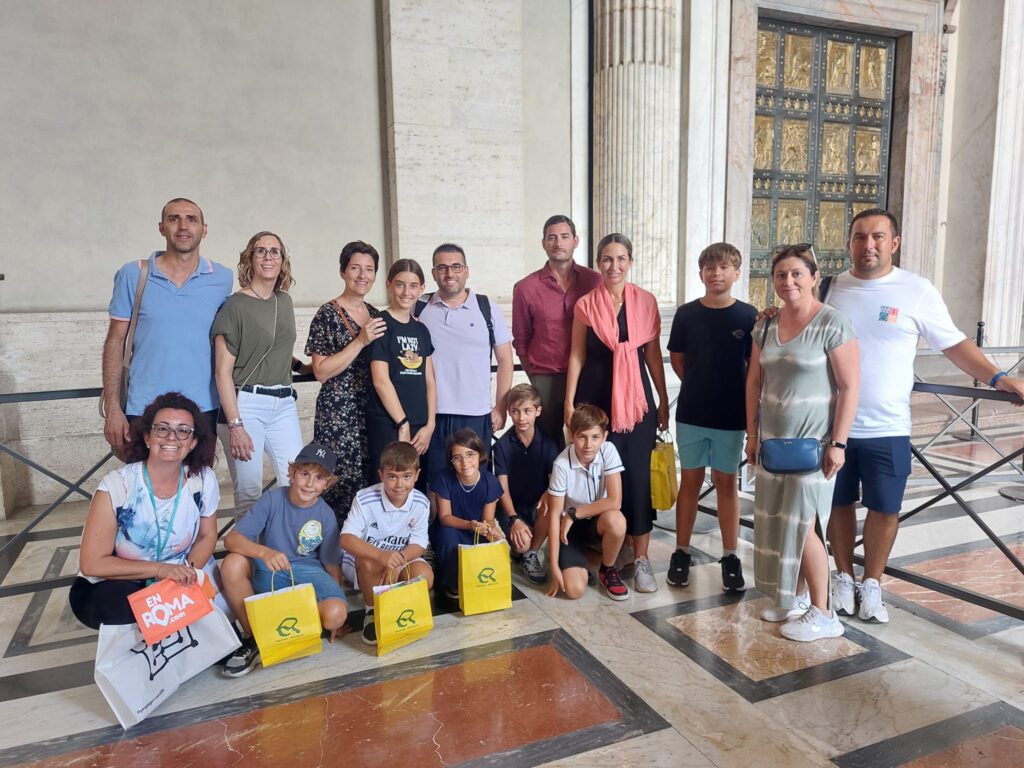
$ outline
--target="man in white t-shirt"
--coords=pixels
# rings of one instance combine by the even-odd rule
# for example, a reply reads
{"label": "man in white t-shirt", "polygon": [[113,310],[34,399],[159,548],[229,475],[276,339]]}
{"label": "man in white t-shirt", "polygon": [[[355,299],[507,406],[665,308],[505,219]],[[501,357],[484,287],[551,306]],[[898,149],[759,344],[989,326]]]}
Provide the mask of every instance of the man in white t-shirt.
{"label": "man in white t-shirt", "polygon": [[[905,486],[910,473],[911,393],[914,381],[914,361],[920,336],[974,379],[990,383],[994,388],[1024,396],[1024,379],[1010,377],[993,365],[954,324],[939,291],[926,279],[896,267],[892,260],[901,243],[896,217],[883,209],[868,209],[855,216],[850,224],[848,247],[853,267],[834,278],[823,300],[846,314],[852,321],[860,343],[861,376],[859,405],[846,450],[846,462],[837,475],[828,534],[837,568],[832,594],[835,610],[844,615],[857,614],[864,621],[888,622],[888,614],[881,600],[880,579],[896,537]],[[853,553],[856,530],[855,507],[861,498],[868,511],[864,526],[864,582],[856,584],[853,575]]]}

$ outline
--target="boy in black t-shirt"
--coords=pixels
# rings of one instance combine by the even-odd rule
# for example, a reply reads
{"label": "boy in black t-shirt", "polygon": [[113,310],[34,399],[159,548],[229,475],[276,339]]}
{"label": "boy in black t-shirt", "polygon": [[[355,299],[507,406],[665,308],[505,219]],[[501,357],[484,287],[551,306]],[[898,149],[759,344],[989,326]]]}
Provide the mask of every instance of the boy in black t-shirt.
{"label": "boy in black t-shirt", "polygon": [[522,555],[520,566],[524,574],[534,583],[544,583],[548,578],[538,554],[547,537],[547,490],[553,463],[559,452],[557,445],[535,427],[542,412],[540,393],[534,386],[523,383],[512,388],[507,395],[507,407],[512,425],[495,444],[492,451],[494,472],[504,491],[499,503],[502,514],[498,520],[514,554]]}
{"label": "boy in black t-shirt", "polygon": [[706,467],[710,466],[717,497],[717,510],[723,545],[721,564],[724,591],[737,592],[746,589],[740,562],[736,555],[739,521],[737,474],[743,451],[745,432],[745,391],[746,369],[751,353],[751,332],[758,312],[754,306],[734,299],[729,292],[739,276],[742,258],[738,250],[727,242],[709,245],[697,260],[706,295],[677,308],[668,345],[672,367],[681,381],[677,412],[677,445],[683,472],[676,504],[677,550],[672,554],[666,582],[672,586],[688,586],[691,557],[689,548]]}

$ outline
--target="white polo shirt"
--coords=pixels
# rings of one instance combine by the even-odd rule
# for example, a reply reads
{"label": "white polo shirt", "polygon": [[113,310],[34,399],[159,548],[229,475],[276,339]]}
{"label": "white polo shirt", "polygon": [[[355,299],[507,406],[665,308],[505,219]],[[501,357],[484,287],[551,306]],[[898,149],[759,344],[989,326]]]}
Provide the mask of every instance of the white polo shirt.
{"label": "white polo shirt", "polygon": [[606,497],[606,478],[611,475],[623,473],[624,467],[618,452],[614,445],[607,441],[602,444],[590,467],[584,467],[577,456],[574,445],[570,444],[556,459],[553,465],[548,492],[553,496],[566,498],[568,506],[582,506]]}

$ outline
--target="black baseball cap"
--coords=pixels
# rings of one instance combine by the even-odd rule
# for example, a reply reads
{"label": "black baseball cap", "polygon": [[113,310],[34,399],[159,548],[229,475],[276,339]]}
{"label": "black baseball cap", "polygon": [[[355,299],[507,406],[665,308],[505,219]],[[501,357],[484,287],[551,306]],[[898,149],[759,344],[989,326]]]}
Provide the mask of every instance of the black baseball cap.
{"label": "black baseball cap", "polygon": [[334,474],[337,462],[336,454],[329,448],[318,443],[314,442],[305,446],[296,457],[294,461],[295,464],[316,464],[325,468],[329,473]]}

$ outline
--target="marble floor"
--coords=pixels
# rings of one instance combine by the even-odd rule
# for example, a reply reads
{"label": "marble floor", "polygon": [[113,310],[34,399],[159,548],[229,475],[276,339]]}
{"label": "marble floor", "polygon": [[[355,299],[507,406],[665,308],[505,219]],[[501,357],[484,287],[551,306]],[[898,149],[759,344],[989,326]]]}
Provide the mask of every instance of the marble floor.
{"label": "marble floor", "polygon": [[[319,765],[369,766],[408,760],[419,766],[895,766],[1009,766],[1024,763],[1024,623],[890,577],[883,584],[892,622],[882,626],[849,619],[845,637],[814,644],[790,644],[756,616],[767,600],[752,589],[740,596],[722,594],[719,565],[720,541],[714,519],[701,514],[694,542],[697,551],[688,589],[668,588],[663,579],[674,540],[671,513],[661,513],[651,548],[660,590],[615,603],[592,589],[579,602],[549,598],[515,573],[513,607],[497,613],[465,617],[443,599],[435,603],[435,629],[423,639],[380,658],[353,631],[317,654],[227,681],[210,669],[189,681],[148,719],[124,733],[93,681],[96,634],[78,625],[66,606],[67,587],[77,568],[78,541],[86,504],[65,503],[0,562],[0,765],[66,766]],[[892,564],[1024,607],[1024,578],[949,498],[904,522]],[[1024,556],[1024,507],[998,496],[1000,482],[968,488],[962,496],[1017,556]],[[968,472],[989,461],[990,451],[948,442],[935,448],[947,468]],[[908,492],[905,511],[934,494],[937,488],[921,483]],[[0,523],[0,545],[25,524],[22,518]],[[744,530],[741,555],[751,582],[750,531]],[[352,624],[361,626],[362,603],[352,594]],[[1001,436],[1000,447],[1020,447],[1019,433]]]}

